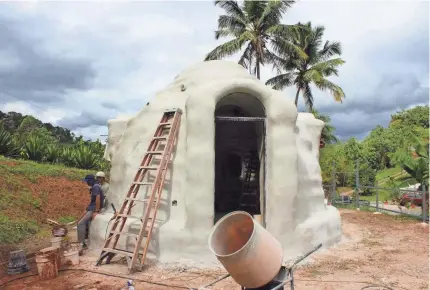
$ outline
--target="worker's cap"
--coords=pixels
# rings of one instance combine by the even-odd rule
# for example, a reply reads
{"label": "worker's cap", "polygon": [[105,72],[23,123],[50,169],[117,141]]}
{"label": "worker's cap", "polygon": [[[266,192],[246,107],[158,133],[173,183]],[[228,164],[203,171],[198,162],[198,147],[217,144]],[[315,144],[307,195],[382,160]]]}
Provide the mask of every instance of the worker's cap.
{"label": "worker's cap", "polygon": [[90,175],[86,175],[83,179],[80,179],[84,182],[94,181],[95,180],[95,176],[91,174],[88,174]]}
{"label": "worker's cap", "polygon": [[95,176],[98,177],[99,177],[105,178],[105,173],[101,171],[97,172]]}

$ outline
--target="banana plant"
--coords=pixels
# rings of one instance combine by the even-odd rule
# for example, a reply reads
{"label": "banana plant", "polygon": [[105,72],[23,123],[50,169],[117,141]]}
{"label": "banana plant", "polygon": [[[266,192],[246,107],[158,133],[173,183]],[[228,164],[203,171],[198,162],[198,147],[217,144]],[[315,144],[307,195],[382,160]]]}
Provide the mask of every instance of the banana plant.
{"label": "banana plant", "polygon": [[424,144],[422,141],[415,137],[414,145],[406,150],[399,151],[395,153],[395,158],[397,162],[401,167],[404,170],[419,183],[426,186],[428,190],[429,181],[429,150],[428,143]]}

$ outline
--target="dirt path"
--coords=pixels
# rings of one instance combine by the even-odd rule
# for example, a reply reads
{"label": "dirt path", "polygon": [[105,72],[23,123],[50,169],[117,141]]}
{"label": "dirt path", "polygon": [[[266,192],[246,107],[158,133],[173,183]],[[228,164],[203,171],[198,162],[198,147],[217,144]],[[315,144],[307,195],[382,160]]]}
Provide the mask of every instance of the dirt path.
{"label": "dirt path", "polygon": [[[312,255],[313,262],[306,266],[302,266],[295,271],[296,289],[301,290],[359,290],[371,283],[388,285],[393,289],[428,289],[429,260],[428,241],[429,236],[428,227],[413,221],[396,219],[390,216],[347,210],[341,210],[343,235],[342,242],[332,249]],[[6,289],[20,290],[25,289],[113,289],[118,290],[125,286],[126,279],[111,277],[92,273],[76,271],[61,272],[59,277],[52,281],[39,282],[37,277],[32,277],[14,282],[7,285]],[[152,267],[144,272],[137,274],[137,278],[159,283],[179,286],[183,289],[189,289],[185,286],[197,287],[225,273],[221,269],[204,270],[192,268],[185,268],[169,270]],[[228,290],[241,288],[229,277],[209,289]],[[137,290],[173,289],[177,288],[138,282],[136,278]],[[85,261],[78,267],[90,270],[96,269],[93,260],[85,257]],[[126,267],[117,265],[114,272],[110,265],[97,268],[98,271],[109,271],[118,273],[117,269]],[[7,278],[0,279],[0,283],[4,282]],[[370,288],[383,290],[384,288]]]}

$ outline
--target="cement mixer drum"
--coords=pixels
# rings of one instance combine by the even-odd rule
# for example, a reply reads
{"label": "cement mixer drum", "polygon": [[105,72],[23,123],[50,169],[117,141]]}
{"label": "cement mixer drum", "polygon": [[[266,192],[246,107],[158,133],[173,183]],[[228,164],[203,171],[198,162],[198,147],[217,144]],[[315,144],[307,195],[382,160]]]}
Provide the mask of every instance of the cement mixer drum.
{"label": "cement mixer drum", "polygon": [[283,258],[283,251],[281,245],[275,238],[253,219],[251,215],[246,212],[240,211],[236,211],[226,215],[216,223],[209,237],[209,248],[215,254],[217,258],[235,281],[242,286],[248,288],[258,288],[272,281],[281,269]]}

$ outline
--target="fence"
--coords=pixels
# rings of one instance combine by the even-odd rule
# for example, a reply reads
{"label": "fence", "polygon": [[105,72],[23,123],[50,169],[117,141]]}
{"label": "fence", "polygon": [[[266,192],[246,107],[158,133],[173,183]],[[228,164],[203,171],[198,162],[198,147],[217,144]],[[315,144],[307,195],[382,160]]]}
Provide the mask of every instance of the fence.
{"label": "fence", "polygon": [[[429,194],[423,184],[421,190],[415,189],[402,189],[398,187],[382,186],[378,186],[375,181],[371,182],[363,176],[360,176],[360,169],[359,162],[356,162],[355,170],[352,172],[337,172],[334,162],[331,177],[329,183],[324,184],[323,187],[328,203],[338,207],[349,207],[374,211],[395,215],[404,215],[419,219],[424,222],[428,222],[429,210]],[[361,184],[360,181],[367,181],[371,184]]]}

